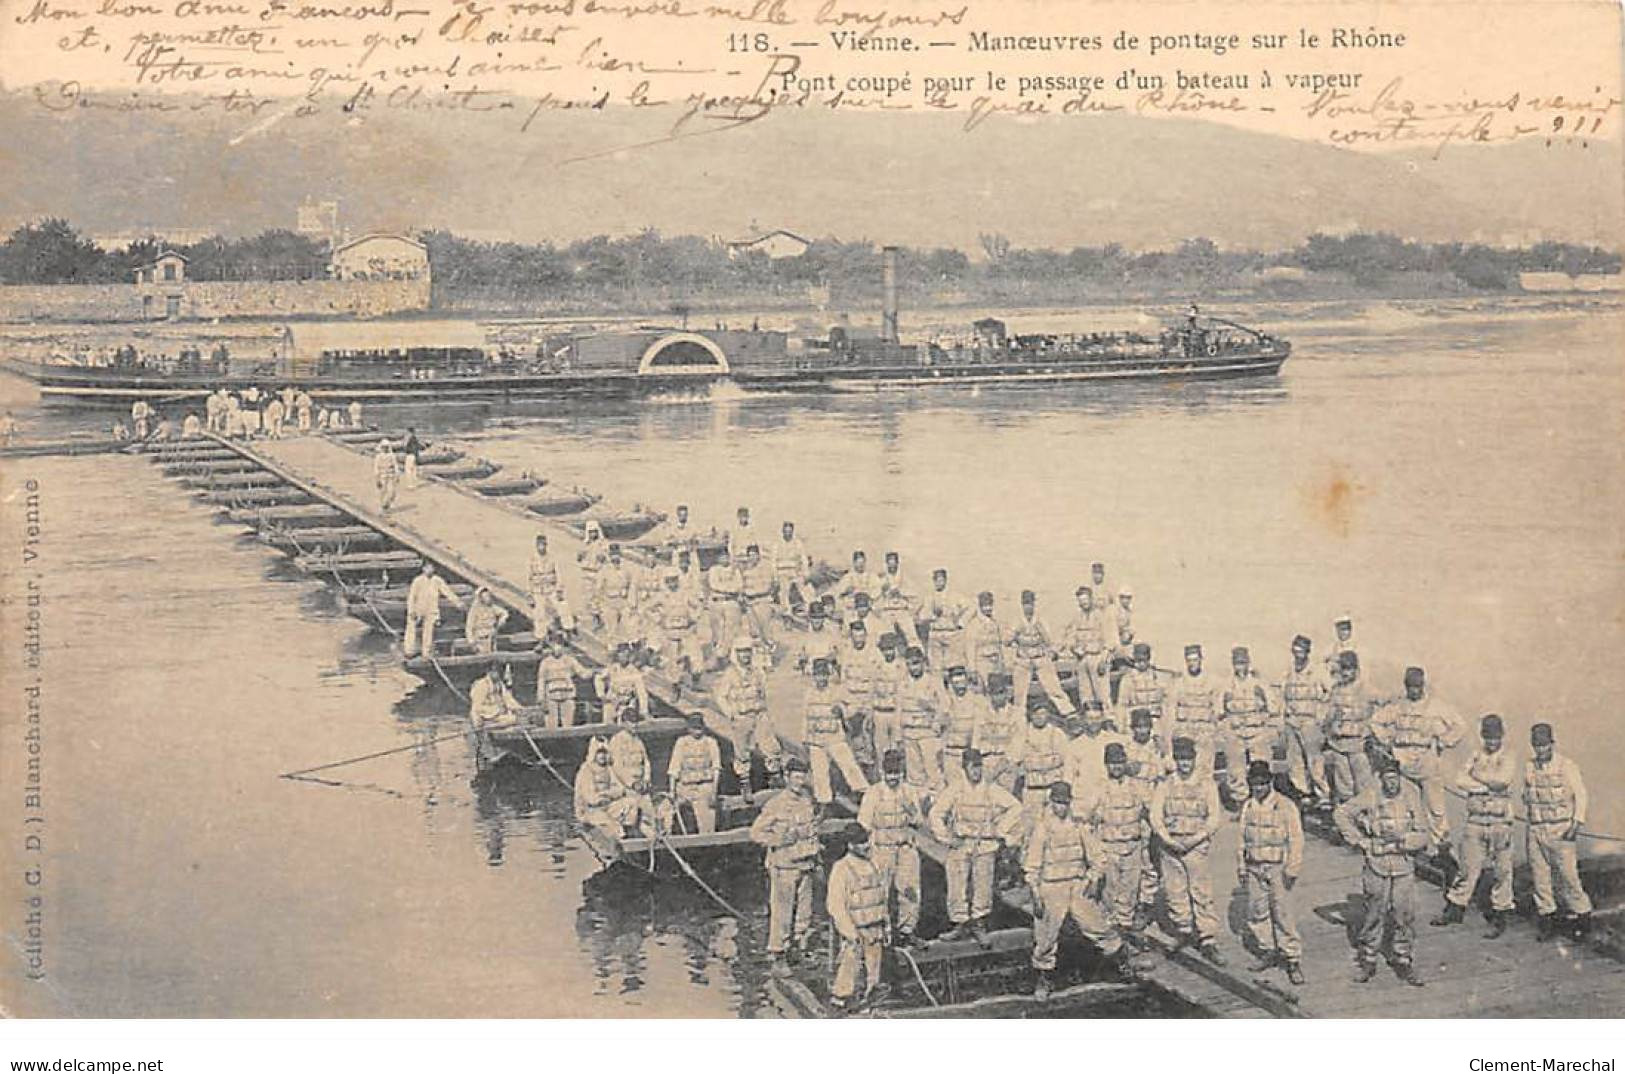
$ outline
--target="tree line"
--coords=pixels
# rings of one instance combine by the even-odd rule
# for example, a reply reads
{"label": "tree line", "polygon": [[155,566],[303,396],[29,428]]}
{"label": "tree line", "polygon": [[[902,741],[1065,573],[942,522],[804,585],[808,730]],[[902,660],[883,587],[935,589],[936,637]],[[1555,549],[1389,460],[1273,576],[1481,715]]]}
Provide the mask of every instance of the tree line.
{"label": "tree line", "polygon": [[[1220,249],[1210,238],[1192,238],[1166,250],[1130,251],[1117,244],[1056,249],[1016,247],[1002,234],[981,234],[977,259],[954,247],[900,249],[899,282],[910,292],[994,294],[1031,285],[1081,285],[1098,291],[1202,293],[1235,289],[1263,279],[1290,280],[1296,274],[1328,274],[1374,289],[1398,274],[1428,273],[1484,291],[1515,290],[1521,272],[1610,273],[1621,271],[1621,256],[1599,247],[1547,241],[1519,249],[1475,243],[1422,243],[1383,233],[1313,234],[1293,249],[1270,252]],[[877,295],[881,285],[881,249],[871,241],[816,240],[800,256],[772,258],[759,249],[737,249],[697,236],[664,236],[652,229],[620,237],[601,235],[562,244],[477,241],[438,229],[421,236],[429,251],[435,301],[449,304],[470,296],[624,302],[658,299],[676,302],[726,295],[801,296],[823,287],[835,298]],[[0,283],[19,284],[129,282],[135,269],[169,248],[188,258],[187,276],[199,280],[318,279],[326,276],[331,252],[325,242],[282,229],[247,237],[172,244],[155,235],[117,250],[103,250],[62,219],[50,219],[18,227],[0,246]]]}

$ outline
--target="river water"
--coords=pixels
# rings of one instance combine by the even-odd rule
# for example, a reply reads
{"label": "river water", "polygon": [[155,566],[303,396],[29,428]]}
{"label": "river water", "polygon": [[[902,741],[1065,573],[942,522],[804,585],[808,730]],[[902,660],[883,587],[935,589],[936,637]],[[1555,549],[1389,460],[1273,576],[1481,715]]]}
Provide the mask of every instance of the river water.
{"label": "river water", "polygon": [[[466,409],[376,415],[464,442],[491,459],[604,491],[615,504],[688,502],[700,522],[724,524],[746,503],[769,535],[785,517],[828,559],[895,548],[919,580],[940,564],[965,589],[991,588],[1006,611],[1028,586],[1058,629],[1091,559],[1107,562],[1111,586],[1133,585],[1138,629],[1170,666],[1184,643],[1199,640],[1222,665],[1232,644],[1249,644],[1268,676],[1280,672],[1294,632],[1327,644],[1336,612],[1354,615],[1358,645],[1386,689],[1403,664],[1424,663],[1436,690],[1466,713],[1503,712],[1520,753],[1534,719],[1549,718],[1591,781],[1593,829],[1625,832],[1617,703],[1625,683],[1621,529],[1625,319],[1617,307],[1573,309],[1481,304],[1324,307],[1303,321],[1266,308],[1241,312],[1293,339],[1297,352],[1279,379],[1200,385],[940,392],[821,398],[730,397],[500,413]],[[608,878],[568,829],[569,798],[539,773],[476,786],[466,743],[451,737],[450,700],[397,669],[385,639],[336,609],[329,593],[190,501],[145,461],[115,457],[8,462],[7,493],[26,477],[41,483],[45,661],[44,738],[48,987],[9,989],[19,1013],[127,1016],[753,1016],[764,1012],[756,917],[739,928],[686,881],[651,887]],[[278,772],[416,742],[419,747],[332,773],[343,787],[278,780]],[[730,902],[762,912],[762,879],[743,876],[723,885]],[[23,426],[46,433],[71,420],[27,410]],[[1012,319],[1012,327],[1039,327],[1049,314]]]}

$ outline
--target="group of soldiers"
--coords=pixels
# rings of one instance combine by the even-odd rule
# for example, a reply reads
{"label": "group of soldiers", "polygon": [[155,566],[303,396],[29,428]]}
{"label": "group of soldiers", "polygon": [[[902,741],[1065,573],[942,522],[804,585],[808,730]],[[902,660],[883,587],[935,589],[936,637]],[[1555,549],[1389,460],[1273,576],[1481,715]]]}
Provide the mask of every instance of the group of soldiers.
{"label": "group of soldiers", "polygon": [[252,385],[240,392],[219,388],[205,396],[202,418],[194,411],[185,412],[178,430],[172,418],[162,413],[144,399],[133,402],[128,426],[120,416],[111,429],[114,439],[144,441],[192,440],[209,432],[235,439],[249,439],[262,435],[275,439],[294,429],[301,433],[346,427],[346,414],[350,428],[362,428],[362,404],[353,400],[345,408],[317,406],[307,392],[288,385],[278,392],[264,391]]}
{"label": "group of soldiers", "polygon": [[[655,572],[630,565],[619,546],[591,536],[579,558],[593,623],[615,641],[616,663],[596,676],[608,719],[649,715],[643,662],[690,682],[728,656],[709,693],[730,726],[734,777],[749,804],[763,782],[784,789],[761,804],[750,834],[768,849],[771,955],[786,968],[812,930],[812,887],[831,804],[856,805],[856,818],[836,840],[847,848],[828,878],[826,909],[840,941],[835,998],[853,1004],[860,975],[873,990],[885,947],[915,945],[921,900],[918,844],[929,837],[944,849],[951,937],[986,942],[997,882],[1031,889],[1038,993],[1047,996],[1065,919],[1130,975],[1144,967],[1144,933],[1160,900],[1168,926],[1214,963],[1224,963],[1212,882],[1214,837],[1227,823],[1239,826],[1236,874],[1247,895],[1246,946],[1295,985],[1305,981],[1292,891],[1302,870],[1304,813],[1328,813],[1342,839],[1364,853],[1365,916],[1356,941],[1357,980],[1371,980],[1384,953],[1400,980],[1422,984],[1415,965],[1416,860],[1426,853],[1451,877],[1436,926],[1460,924],[1483,872],[1493,873],[1488,936],[1501,936],[1511,911],[1514,827],[1524,822],[1540,938],[1587,928],[1591,907],[1577,875],[1576,845],[1588,804],[1578,766],[1557,753],[1550,724],[1531,727],[1531,756],[1519,767],[1496,714],[1479,721],[1479,746],[1458,770],[1448,756],[1467,736],[1463,720],[1430,693],[1422,668],[1407,668],[1400,696],[1381,696],[1364,683],[1349,616],[1336,620],[1331,651],[1316,661],[1309,637],[1293,638],[1288,672],[1265,683],[1244,646],[1234,647],[1227,673],[1208,673],[1201,645],[1186,646],[1181,669],[1161,669],[1134,632],[1132,594],[1108,589],[1101,563],[1076,593],[1077,609],[1058,634],[1048,629],[1029,590],[1010,624],[1000,621],[991,593],[960,599],[940,568],[923,594],[905,586],[895,552],[877,573],[855,552],[852,569],[820,597],[807,582],[814,565],[788,522],[764,555],[743,509],[726,553],[701,573],[684,509],[658,538],[670,541],[672,567]],[[667,796],[653,793],[640,739],[592,749],[577,803],[618,831],[716,831],[724,768],[722,752],[697,714],[671,756]],[[564,653],[560,636],[576,626],[543,536],[530,562],[533,611],[552,639],[538,677],[538,698],[559,698],[549,722],[567,723],[583,669]],[[772,696],[767,667],[789,661],[807,680],[784,702]],[[1451,791],[1467,801],[1459,856],[1447,804]],[[800,735],[782,728],[785,702],[799,707]]]}

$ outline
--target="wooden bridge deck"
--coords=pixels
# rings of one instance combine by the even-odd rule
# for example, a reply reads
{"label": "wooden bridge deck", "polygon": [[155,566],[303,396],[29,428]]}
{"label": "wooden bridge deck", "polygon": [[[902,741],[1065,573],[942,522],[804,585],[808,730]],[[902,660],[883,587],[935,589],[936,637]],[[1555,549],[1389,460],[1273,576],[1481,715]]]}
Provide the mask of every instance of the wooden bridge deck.
{"label": "wooden bridge deck", "polygon": [[[1230,964],[1215,968],[1191,951],[1175,951],[1173,938],[1154,928],[1148,937],[1158,954],[1147,982],[1220,1017],[1543,1017],[1616,1016],[1625,1011],[1625,963],[1598,948],[1564,939],[1537,944],[1532,923],[1519,918],[1497,942],[1482,939],[1483,922],[1474,911],[1463,925],[1435,929],[1426,923],[1441,904],[1437,887],[1421,885],[1416,964],[1427,985],[1421,989],[1401,983],[1385,966],[1369,984],[1354,984],[1351,931],[1360,914],[1360,855],[1310,835],[1302,875],[1293,893],[1304,943],[1305,986],[1293,988],[1278,969],[1256,977],[1245,968],[1252,961],[1241,945],[1245,907],[1234,880],[1236,826],[1230,823],[1218,834],[1212,858],[1218,914],[1226,921],[1219,943]],[[230,446],[406,546],[491,589],[499,602],[520,613],[527,612],[526,571],[534,535],[545,531],[561,564],[572,565],[580,542],[565,526],[444,481],[425,478],[416,488],[403,490],[395,508],[386,515],[378,510],[369,455],[321,436]],[[770,675],[770,693],[780,734],[792,742],[801,740],[801,674],[783,665]],[[569,568],[561,572],[575,607],[585,606],[578,578]],[[726,726],[715,710],[689,695],[680,703],[704,710],[719,730]],[[1017,889],[1000,897],[1025,914],[1025,890]],[[655,680],[650,688],[673,702],[669,684]],[[603,656],[601,647],[588,639],[589,655]]]}

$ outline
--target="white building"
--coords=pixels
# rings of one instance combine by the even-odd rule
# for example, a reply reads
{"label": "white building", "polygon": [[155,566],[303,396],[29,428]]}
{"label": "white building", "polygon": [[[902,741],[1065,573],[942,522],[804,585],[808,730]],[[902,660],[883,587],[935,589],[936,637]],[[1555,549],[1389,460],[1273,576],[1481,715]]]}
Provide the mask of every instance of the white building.
{"label": "white building", "polygon": [[774,260],[796,257],[805,254],[812,244],[809,240],[783,229],[776,229],[747,238],[730,241],[726,243],[730,258],[736,258],[752,251],[761,251]]}
{"label": "white building", "polygon": [[428,251],[424,244],[405,236],[390,234],[369,234],[337,246],[332,254],[331,269],[333,278],[341,280],[425,279],[429,273]]}

